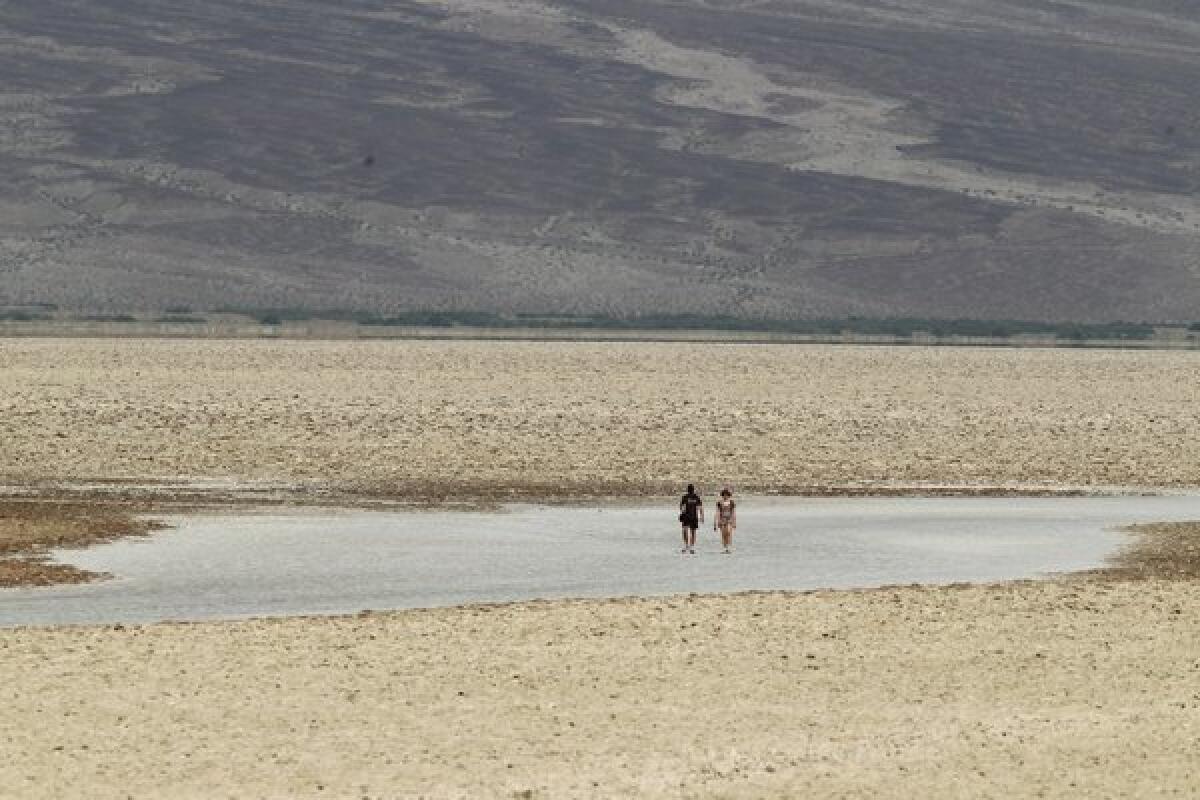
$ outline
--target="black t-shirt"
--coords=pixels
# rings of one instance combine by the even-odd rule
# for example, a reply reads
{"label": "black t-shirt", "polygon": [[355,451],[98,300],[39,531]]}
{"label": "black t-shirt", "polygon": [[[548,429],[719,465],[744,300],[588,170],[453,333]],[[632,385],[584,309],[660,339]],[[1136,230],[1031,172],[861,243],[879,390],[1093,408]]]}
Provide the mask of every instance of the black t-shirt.
{"label": "black t-shirt", "polygon": [[684,494],[681,499],[681,510],[684,517],[690,520],[697,520],[699,510],[702,505],[702,500],[698,494]]}

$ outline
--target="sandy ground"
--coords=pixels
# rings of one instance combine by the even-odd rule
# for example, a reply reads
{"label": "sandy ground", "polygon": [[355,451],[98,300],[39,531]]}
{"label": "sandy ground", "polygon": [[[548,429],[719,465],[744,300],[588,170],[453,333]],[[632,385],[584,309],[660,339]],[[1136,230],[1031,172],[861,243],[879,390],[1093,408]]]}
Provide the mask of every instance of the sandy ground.
{"label": "sandy ground", "polygon": [[791,491],[853,483],[1080,484],[1197,485],[1200,481],[1200,430],[1195,417],[1196,386],[1200,386],[1200,352],[1054,351],[786,346],[465,342],[210,342],[147,340],[2,340],[0,349],[0,482],[211,479],[272,481],[404,496],[671,494],[689,480],[710,491],[723,482],[742,490]]}
{"label": "sandy ground", "polygon": [[1007,586],[564,603],[218,624],[0,631],[0,748],[0,797],[176,797],[1104,797],[1193,796],[1200,779],[1200,689],[1196,583],[1153,581],[1042,582]]}
{"label": "sandy ground", "polygon": [[[1027,797],[1195,796],[1200,745],[1200,526],[1142,528],[1128,559],[1105,574],[1005,585],[534,604],[215,624],[0,630],[0,797]],[[689,479],[756,489],[889,482],[1194,485],[1200,464],[1193,403],[1200,356],[1180,353],[523,344],[8,341],[0,343],[0,478],[30,487],[66,480],[253,480],[291,482],[375,496],[643,493]]]}

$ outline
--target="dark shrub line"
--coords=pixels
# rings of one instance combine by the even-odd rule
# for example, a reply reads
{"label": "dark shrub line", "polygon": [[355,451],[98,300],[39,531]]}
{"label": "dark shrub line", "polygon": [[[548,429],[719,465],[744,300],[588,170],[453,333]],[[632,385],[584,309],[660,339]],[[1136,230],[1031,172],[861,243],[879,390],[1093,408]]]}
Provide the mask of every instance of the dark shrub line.
{"label": "dark shrub line", "polygon": [[510,315],[479,311],[410,311],[387,315],[353,311],[310,311],[298,309],[235,310],[226,308],[226,312],[250,315],[262,324],[279,325],[288,322],[315,320],[350,322],[368,326],[518,328],[628,330],[701,330],[826,335],[856,334],[907,337],[924,334],[939,337],[957,336],[1006,338],[1019,335],[1044,336],[1079,340],[1112,339],[1144,340],[1154,337],[1155,327],[1149,324],[1124,322],[1102,323],[1057,323],[1015,320],[938,319],[913,317],[879,318],[856,317],[815,319],[753,319],[719,315],[689,314],[666,314],[629,316],[544,314],[522,313]]}

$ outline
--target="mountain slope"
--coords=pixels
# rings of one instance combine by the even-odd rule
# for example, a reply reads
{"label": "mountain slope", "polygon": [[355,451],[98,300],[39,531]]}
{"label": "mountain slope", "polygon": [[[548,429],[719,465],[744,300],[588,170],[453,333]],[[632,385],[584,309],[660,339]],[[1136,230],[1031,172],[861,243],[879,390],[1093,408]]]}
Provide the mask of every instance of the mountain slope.
{"label": "mountain slope", "polygon": [[558,0],[359,0],[336,4],[282,0],[111,0],[0,1],[0,303],[50,302],[90,311],[225,306],[588,312],[718,311],[749,316],[909,315],[1155,321],[1194,319],[1200,306],[1200,132],[1194,87],[1200,84],[1200,25],[1185,3],[1010,0],[872,3],[819,0]]}

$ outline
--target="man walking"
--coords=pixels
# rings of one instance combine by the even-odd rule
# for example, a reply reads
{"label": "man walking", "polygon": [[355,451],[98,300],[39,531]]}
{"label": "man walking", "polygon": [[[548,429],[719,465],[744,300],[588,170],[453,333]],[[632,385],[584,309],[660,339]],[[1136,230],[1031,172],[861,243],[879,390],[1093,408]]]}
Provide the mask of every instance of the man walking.
{"label": "man walking", "polygon": [[688,484],[686,493],[681,497],[679,520],[682,526],[683,548],[681,552],[687,554],[694,554],[697,529],[704,519],[703,503],[693,484]]}

